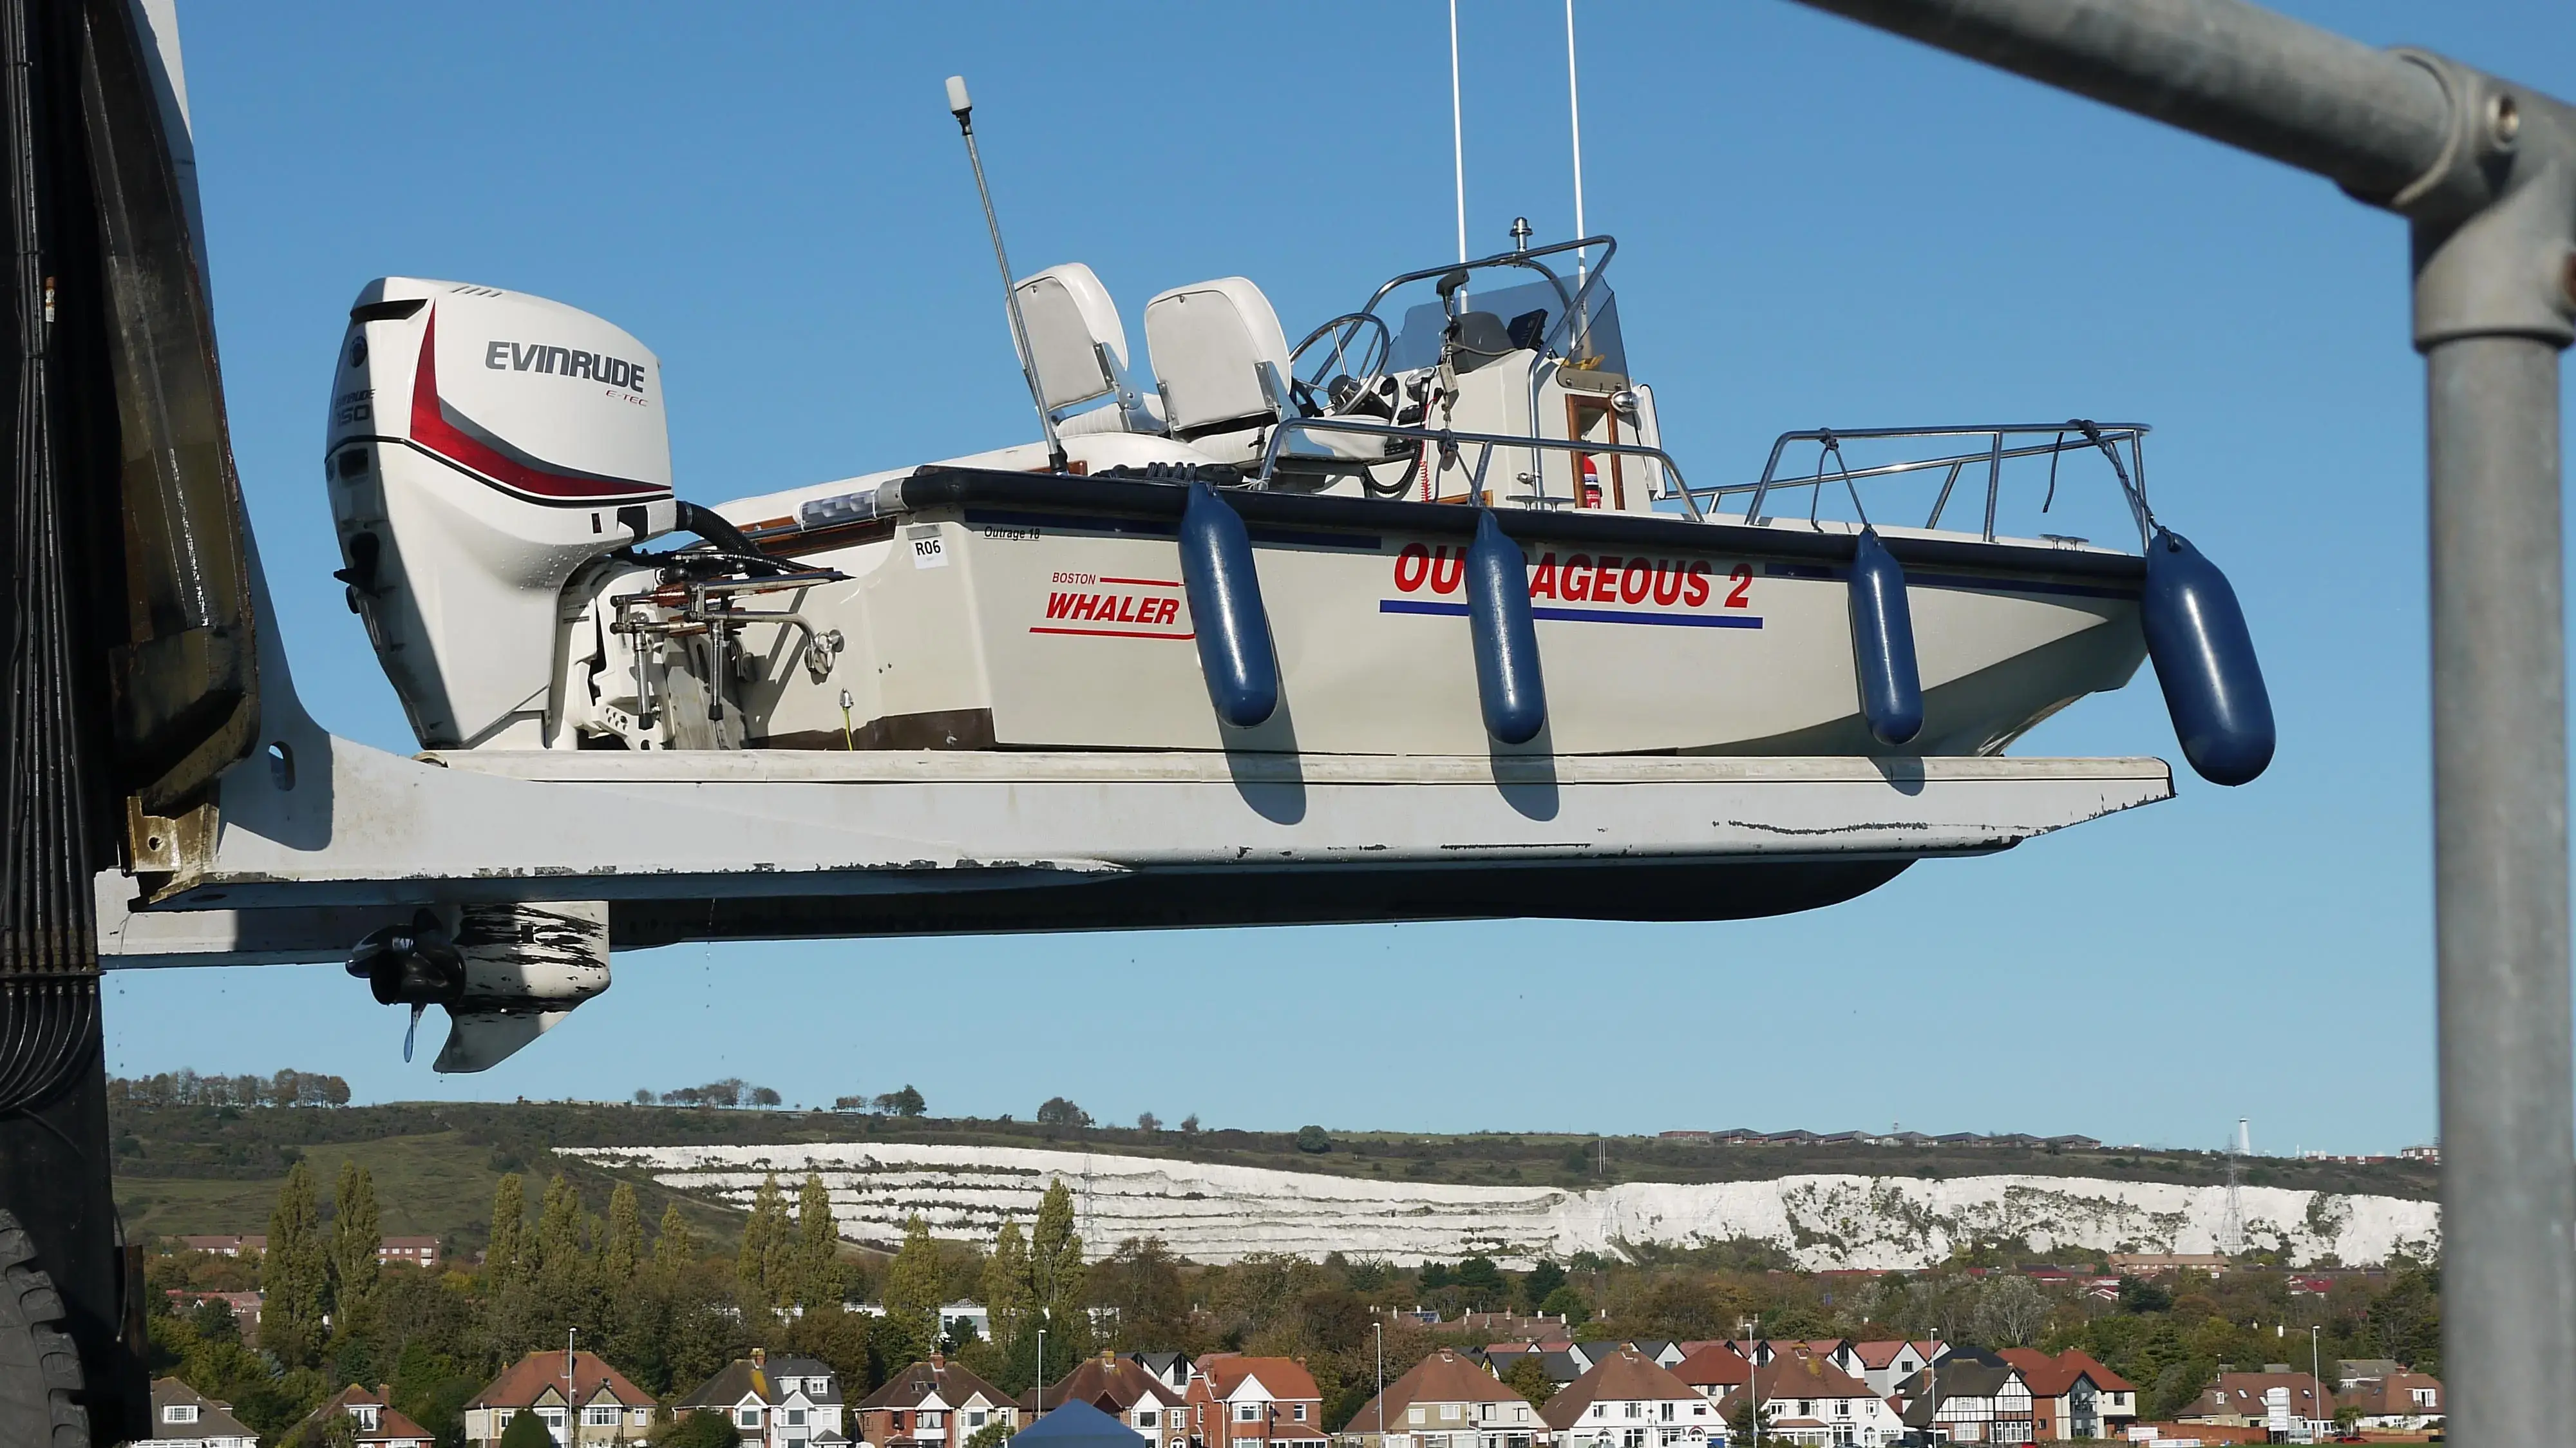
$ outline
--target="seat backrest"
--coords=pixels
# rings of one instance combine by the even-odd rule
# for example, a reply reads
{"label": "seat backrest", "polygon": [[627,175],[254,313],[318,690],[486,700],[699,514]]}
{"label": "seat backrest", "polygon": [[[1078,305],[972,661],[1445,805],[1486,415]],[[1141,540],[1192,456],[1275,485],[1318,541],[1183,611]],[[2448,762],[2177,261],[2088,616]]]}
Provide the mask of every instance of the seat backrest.
{"label": "seat backrest", "polygon": [[1144,316],[1147,341],[1166,405],[1166,423],[1177,438],[1278,417],[1286,403],[1284,390],[1289,368],[1289,349],[1274,309],[1256,285],[1244,277],[1227,277],[1167,290],[1148,302]]}
{"label": "seat backrest", "polygon": [[[1123,324],[1105,287],[1087,265],[1076,262],[1049,267],[1017,282],[1015,288],[1045,408],[1056,412],[1115,393],[1128,356]],[[1104,371],[1100,351],[1106,350],[1115,370]]]}

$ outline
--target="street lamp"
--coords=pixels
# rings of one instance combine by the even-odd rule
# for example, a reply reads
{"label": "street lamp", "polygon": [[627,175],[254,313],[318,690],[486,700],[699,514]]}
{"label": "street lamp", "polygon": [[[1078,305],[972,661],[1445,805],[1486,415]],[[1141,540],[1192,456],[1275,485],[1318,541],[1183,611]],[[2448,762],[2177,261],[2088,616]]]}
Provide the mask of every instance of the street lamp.
{"label": "street lamp", "polygon": [[[2331,1416],[2326,1411],[2325,1391],[2322,1380],[2319,1341],[2321,1325],[2311,1324],[2312,1350],[2312,1388],[2314,1395],[2314,1404],[2319,1420]],[[2315,1431],[2312,1427],[2311,1438],[2315,1438]]]}

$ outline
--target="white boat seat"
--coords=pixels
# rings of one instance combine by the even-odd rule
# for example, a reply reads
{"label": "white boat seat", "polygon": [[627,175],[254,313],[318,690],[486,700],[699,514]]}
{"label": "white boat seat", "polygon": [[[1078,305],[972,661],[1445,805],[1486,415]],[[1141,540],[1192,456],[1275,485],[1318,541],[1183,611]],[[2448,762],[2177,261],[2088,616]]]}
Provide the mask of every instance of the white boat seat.
{"label": "white boat seat", "polygon": [[1059,428],[1060,435],[1082,422],[1081,432],[1159,431],[1159,423],[1129,379],[1127,338],[1114,302],[1091,268],[1079,262],[1049,267],[1014,284],[1028,343],[1026,360],[1034,368],[1043,404],[1052,417],[1102,398],[1118,399],[1105,418],[1090,413]]}
{"label": "white boat seat", "polygon": [[[1245,277],[1228,277],[1167,290],[1147,303],[1144,323],[1170,434],[1230,462],[1257,463],[1272,425],[1296,412],[1288,390],[1290,351],[1274,309],[1259,288]],[[1374,436],[1297,429],[1282,450],[1282,456],[1379,462],[1389,455],[1388,440]]]}
{"label": "white boat seat", "polygon": [[1226,277],[1167,290],[1148,302],[1144,316],[1146,335],[1172,435],[1184,439],[1261,427],[1282,417],[1289,405],[1286,386],[1290,351],[1274,309],[1254,282],[1242,277]]}

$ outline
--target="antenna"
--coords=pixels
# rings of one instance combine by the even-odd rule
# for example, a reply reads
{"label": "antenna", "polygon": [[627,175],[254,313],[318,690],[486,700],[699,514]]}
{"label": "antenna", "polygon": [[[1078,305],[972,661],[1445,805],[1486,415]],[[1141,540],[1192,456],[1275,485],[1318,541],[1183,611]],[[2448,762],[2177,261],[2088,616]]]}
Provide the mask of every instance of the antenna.
{"label": "antenna", "polygon": [[1005,290],[1006,307],[1025,380],[1040,421],[1053,471],[1068,471],[1069,460],[1046,407],[1034,365],[1034,357],[1025,326],[971,122],[971,100],[963,76],[947,77],[946,94],[950,111],[960,125]]}
{"label": "antenna", "polygon": [[1449,29],[1452,89],[1453,135],[1453,165],[1455,173],[1458,259],[1462,264],[1468,260],[1466,217],[1464,203],[1463,158],[1463,139],[1457,12],[1456,0],[1449,0]]}
{"label": "antenna", "polygon": [[[1579,104],[1579,89],[1576,64],[1576,38],[1573,0],[1565,0],[1565,14],[1568,64],[1569,108],[1572,143],[1575,231],[1578,238],[1588,235],[1585,220]],[[1578,248],[1578,278],[1583,277],[1587,258],[1587,249]]]}
{"label": "antenna", "polygon": [[2219,1233],[2219,1250],[2230,1256],[2240,1255],[2245,1249],[2245,1225],[2242,1207],[2239,1173],[2241,1157],[2251,1149],[2247,1118],[2240,1118],[2236,1135],[2231,1141],[2228,1153],[2225,1209]]}

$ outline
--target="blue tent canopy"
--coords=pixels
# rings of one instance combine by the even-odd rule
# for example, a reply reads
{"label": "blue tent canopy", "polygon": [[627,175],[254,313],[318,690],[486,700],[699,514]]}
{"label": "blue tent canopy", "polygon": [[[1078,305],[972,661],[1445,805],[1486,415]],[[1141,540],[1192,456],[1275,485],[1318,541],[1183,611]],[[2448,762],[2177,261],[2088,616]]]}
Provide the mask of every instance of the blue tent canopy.
{"label": "blue tent canopy", "polygon": [[1011,1443],[1036,1448],[1123,1448],[1147,1448],[1144,1436],[1088,1403],[1077,1400],[1065,1402],[1013,1437]]}

